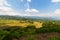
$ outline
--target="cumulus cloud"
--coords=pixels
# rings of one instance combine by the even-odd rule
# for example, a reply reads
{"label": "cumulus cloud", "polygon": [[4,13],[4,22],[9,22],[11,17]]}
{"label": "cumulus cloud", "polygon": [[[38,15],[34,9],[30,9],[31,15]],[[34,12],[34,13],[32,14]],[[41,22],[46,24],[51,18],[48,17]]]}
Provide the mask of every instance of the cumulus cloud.
{"label": "cumulus cloud", "polygon": [[56,9],[53,14],[54,17],[60,17],[60,9]]}
{"label": "cumulus cloud", "polygon": [[[40,13],[40,12],[32,14],[26,14],[29,16],[34,16],[45,17],[54,17],[52,18],[56,17],[60,17],[60,9],[56,9],[53,13]],[[27,10],[30,12],[31,12],[29,9]]]}
{"label": "cumulus cloud", "polygon": [[53,13],[47,13],[43,14],[45,13],[36,14],[37,16],[46,17],[60,17],[60,9],[56,9]]}
{"label": "cumulus cloud", "polygon": [[58,15],[60,15],[60,9],[56,9],[54,13]]}
{"label": "cumulus cloud", "polygon": [[32,12],[35,13],[36,12],[40,12],[36,9],[27,9],[24,11],[28,12]]}
{"label": "cumulus cloud", "polygon": [[7,1],[5,1],[4,4],[6,6],[11,6],[10,3],[9,5]]}
{"label": "cumulus cloud", "polygon": [[27,2],[31,2],[31,0],[27,0]]}
{"label": "cumulus cloud", "polygon": [[[11,5],[7,3],[7,0],[0,0],[0,15],[13,15],[26,16],[37,16],[46,17],[50,17],[48,16],[53,17],[55,17],[60,16],[60,9],[56,9],[54,12],[50,14],[51,13],[39,13],[40,12],[36,9],[31,9],[27,8],[25,11],[29,13],[31,12],[36,14],[29,14],[26,13],[24,14],[16,12],[12,7],[11,9]],[[31,0],[28,1],[31,2]],[[37,12],[37,13],[36,13],[36,12]]]}
{"label": "cumulus cloud", "polygon": [[32,12],[40,12],[36,9],[31,9]]}
{"label": "cumulus cloud", "polygon": [[0,7],[0,15],[17,15],[17,14],[12,8],[6,7]]}
{"label": "cumulus cloud", "polygon": [[53,2],[60,2],[60,0],[50,0]]}
{"label": "cumulus cloud", "polygon": [[0,0],[0,6],[4,5],[4,1],[6,0]]}
{"label": "cumulus cloud", "polygon": [[0,15],[8,15],[13,16],[17,15],[22,16],[31,16],[30,14],[26,14],[15,12],[17,11],[12,8],[11,9],[11,5],[7,3],[7,0],[0,0]]}
{"label": "cumulus cloud", "polygon": [[26,5],[25,3],[26,8],[25,12],[29,13],[32,12],[32,13],[39,12],[37,9],[30,9],[30,5],[29,2],[33,1],[31,0],[27,0]]}
{"label": "cumulus cloud", "polygon": [[19,13],[15,12],[15,10],[11,8],[11,5],[7,3],[7,0],[0,0],[0,15],[19,15]]}

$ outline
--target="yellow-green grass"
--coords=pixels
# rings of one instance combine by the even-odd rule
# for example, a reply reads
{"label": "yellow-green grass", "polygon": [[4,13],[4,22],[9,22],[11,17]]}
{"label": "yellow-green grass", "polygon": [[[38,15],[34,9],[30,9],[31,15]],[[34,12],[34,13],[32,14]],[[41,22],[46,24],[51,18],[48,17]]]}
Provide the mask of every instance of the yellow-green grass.
{"label": "yellow-green grass", "polygon": [[33,25],[37,28],[38,28],[42,27],[42,23],[34,21],[33,23],[28,22],[20,20],[0,20],[0,26],[17,26],[26,27],[30,25],[30,26]]}

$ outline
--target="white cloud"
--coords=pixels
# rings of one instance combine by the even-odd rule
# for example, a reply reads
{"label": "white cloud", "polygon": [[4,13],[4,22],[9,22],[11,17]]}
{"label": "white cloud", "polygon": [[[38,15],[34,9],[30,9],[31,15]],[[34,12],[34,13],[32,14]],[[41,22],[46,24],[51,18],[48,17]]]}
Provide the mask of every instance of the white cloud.
{"label": "white cloud", "polygon": [[12,6],[6,2],[8,1],[5,1],[4,4],[6,6]]}
{"label": "white cloud", "polygon": [[56,9],[54,13],[58,15],[60,15],[60,9]]}
{"label": "white cloud", "polygon": [[53,2],[60,2],[60,0],[50,0]]}
{"label": "white cloud", "polygon": [[6,0],[0,0],[0,6],[4,5],[4,1]]}
{"label": "white cloud", "polygon": [[[35,9],[26,9],[25,12],[26,12],[25,16],[38,16],[34,14],[40,12],[39,11]],[[31,14],[32,12],[33,14]]]}
{"label": "white cloud", "polygon": [[7,0],[0,0],[0,15],[8,15],[13,16],[17,15],[22,16],[30,16],[30,14],[24,14],[16,12],[12,7],[11,9],[11,5],[7,3]]}
{"label": "white cloud", "polygon": [[[59,17],[60,19],[60,9],[56,9],[53,13],[38,13],[40,12],[31,14],[30,13],[26,14],[23,15],[25,16],[35,16],[46,17],[54,17],[52,18],[57,17]],[[33,12],[29,9],[27,9],[27,12]]]}
{"label": "white cloud", "polygon": [[[27,15],[30,16],[35,16],[46,17],[54,17],[52,18],[56,17],[60,17],[60,9],[56,9],[53,13],[38,13],[30,14],[30,13],[26,15],[27,17]],[[28,8],[28,12],[32,12],[29,10]]]}
{"label": "white cloud", "polygon": [[40,12],[36,9],[31,9],[32,12]]}
{"label": "white cloud", "polygon": [[[0,0],[0,15],[11,15],[15,16],[13,15],[25,16],[35,16],[33,15],[25,13],[26,14],[24,14],[16,12],[12,7],[11,9],[11,5],[7,3],[7,0]],[[34,9],[27,9],[24,11],[29,12],[38,12],[38,10]]]}
{"label": "white cloud", "polygon": [[25,11],[29,13],[30,12],[35,13],[36,12],[40,12],[36,9],[26,9]]}
{"label": "white cloud", "polygon": [[60,19],[60,9],[56,9],[53,14],[53,17],[59,17]]}
{"label": "white cloud", "polygon": [[27,0],[27,2],[31,2],[31,0]]}
{"label": "white cloud", "polygon": [[17,15],[17,13],[11,8],[7,7],[3,7],[1,8],[0,9],[0,15]]}
{"label": "white cloud", "polygon": [[30,9],[26,9],[25,12],[31,12],[31,10]]}
{"label": "white cloud", "polygon": [[[56,9],[53,13],[49,14],[51,13],[38,13],[40,12],[36,9],[30,9],[28,8],[24,11],[28,12],[24,14],[16,12],[13,8],[12,10],[10,3],[9,5],[6,0],[0,0],[0,15],[13,15],[26,16],[35,16],[48,17],[55,17],[60,16],[60,9]],[[30,14],[30,12],[34,13],[36,14]],[[28,14],[27,15],[27,13],[28,13]]]}
{"label": "white cloud", "polygon": [[36,14],[37,16],[46,17],[60,17],[60,9],[56,9],[53,13],[49,14],[51,13],[44,13],[46,14],[40,13],[42,14]]}
{"label": "white cloud", "polygon": [[7,3],[7,0],[0,0],[0,15],[20,15],[20,13],[15,12],[15,10],[11,8],[11,5]]}

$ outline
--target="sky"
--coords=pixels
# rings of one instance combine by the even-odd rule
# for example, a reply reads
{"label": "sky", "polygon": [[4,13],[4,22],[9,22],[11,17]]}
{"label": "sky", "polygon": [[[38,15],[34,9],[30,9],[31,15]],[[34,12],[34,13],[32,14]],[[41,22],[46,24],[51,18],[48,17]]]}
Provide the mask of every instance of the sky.
{"label": "sky", "polygon": [[0,0],[0,15],[9,15],[13,16],[17,15],[22,16],[34,16],[47,17],[51,17],[60,18],[60,0]]}

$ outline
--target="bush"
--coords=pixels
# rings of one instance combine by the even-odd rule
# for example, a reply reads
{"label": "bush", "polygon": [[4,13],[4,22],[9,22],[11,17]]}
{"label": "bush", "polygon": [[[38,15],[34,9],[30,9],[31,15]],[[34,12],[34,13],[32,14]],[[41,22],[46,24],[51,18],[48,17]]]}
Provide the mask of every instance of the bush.
{"label": "bush", "polygon": [[35,34],[36,29],[35,26],[26,26],[28,27],[24,28],[24,32],[28,35],[29,34]]}
{"label": "bush", "polygon": [[3,40],[4,38],[9,32],[7,31],[0,30],[0,40]]}

